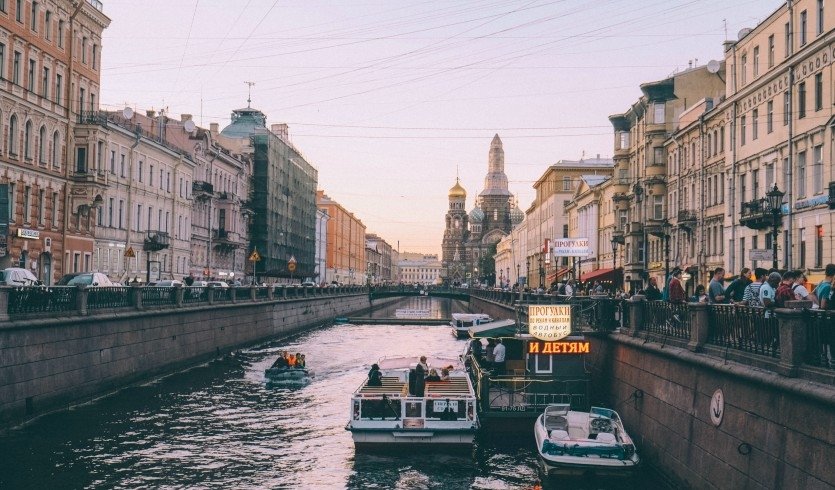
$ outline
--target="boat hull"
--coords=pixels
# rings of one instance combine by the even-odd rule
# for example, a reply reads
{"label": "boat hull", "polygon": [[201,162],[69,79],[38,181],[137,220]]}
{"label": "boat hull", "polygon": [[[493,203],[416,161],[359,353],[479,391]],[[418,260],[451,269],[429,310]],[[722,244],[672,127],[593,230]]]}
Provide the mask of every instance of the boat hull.
{"label": "boat hull", "polygon": [[345,427],[350,431],[356,448],[361,449],[408,448],[423,447],[457,449],[463,449],[472,447],[476,433],[476,429],[458,430],[419,429],[374,430]]}
{"label": "boat hull", "polygon": [[265,372],[265,377],[270,384],[306,384],[311,382],[312,372],[306,369],[269,368]]}
{"label": "boat hull", "polygon": [[469,337],[469,335],[468,328],[462,329],[455,327],[451,327],[452,335],[458,339],[465,339]]}

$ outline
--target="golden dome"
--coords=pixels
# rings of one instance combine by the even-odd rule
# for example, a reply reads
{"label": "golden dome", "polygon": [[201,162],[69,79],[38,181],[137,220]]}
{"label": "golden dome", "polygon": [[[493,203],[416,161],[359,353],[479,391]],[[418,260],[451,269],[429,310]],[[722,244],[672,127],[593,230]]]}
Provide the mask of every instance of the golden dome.
{"label": "golden dome", "polygon": [[449,191],[448,196],[451,198],[455,197],[466,198],[466,192],[464,188],[459,183],[458,179],[456,179],[456,183]]}

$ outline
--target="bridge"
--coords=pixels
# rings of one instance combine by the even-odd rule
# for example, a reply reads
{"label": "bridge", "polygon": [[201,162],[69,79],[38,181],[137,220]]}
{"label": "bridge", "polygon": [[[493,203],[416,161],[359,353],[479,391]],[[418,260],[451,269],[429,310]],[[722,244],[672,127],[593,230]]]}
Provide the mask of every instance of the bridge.
{"label": "bridge", "polygon": [[422,296],[445,298],[466,301],[470,301],[470,290],[461,288],[429,287],[419,287],[404,285],[395,285],[391,286],[374,286],[369,289],[369,297],[373,300],[375,299],[397,297]]}

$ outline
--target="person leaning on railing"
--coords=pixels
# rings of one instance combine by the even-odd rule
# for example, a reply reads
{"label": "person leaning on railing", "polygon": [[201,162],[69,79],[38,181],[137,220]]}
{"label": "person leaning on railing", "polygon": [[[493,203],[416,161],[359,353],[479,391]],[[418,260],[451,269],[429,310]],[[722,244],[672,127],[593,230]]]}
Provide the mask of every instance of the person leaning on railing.
{"label": "person leaning on railing", "polygon": [[682,269],[675,267],[671,273],[671,278],[669,284],[669,297],[668,301],[671,303],[678,304],[686,302],[687,298],[683,287],[681,283]]}

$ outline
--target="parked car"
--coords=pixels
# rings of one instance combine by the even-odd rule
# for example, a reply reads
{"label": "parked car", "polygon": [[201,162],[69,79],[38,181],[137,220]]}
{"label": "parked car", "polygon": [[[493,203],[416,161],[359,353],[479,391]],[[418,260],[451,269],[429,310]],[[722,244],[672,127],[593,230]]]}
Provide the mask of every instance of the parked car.
{"label": "parked car", "polygon": [[151,282],[147,284],[147,287],[174,287],[179,284],[181,286],[184,284],[178,280],[159,280],[161,281]]}
{"label": "parked car", "polygon": [[304,287],[316,287],[316,283],[310,278],[305,278],[305,280],[300,284]]}
{"label": "parked car", "polygon": [[9,286],[34,286],[39,284],[39,281],[35,275],[29,270],[22,268],[7,268],[0,271],[0,285]]}
{"label": "parked car", "polygon": [[64,275],[56,284],[58,286],[69,286],[80,285],[106,287],[112,287],[116,285],[103,273],[91,272],[85,272],[81,273],[69,273]]}
{"label": "parked car", "polygon": [[205,285],[208,286],[210,285],[216,288],[228,288],[229,286],[226,282],[222,281],[210,281]]}

